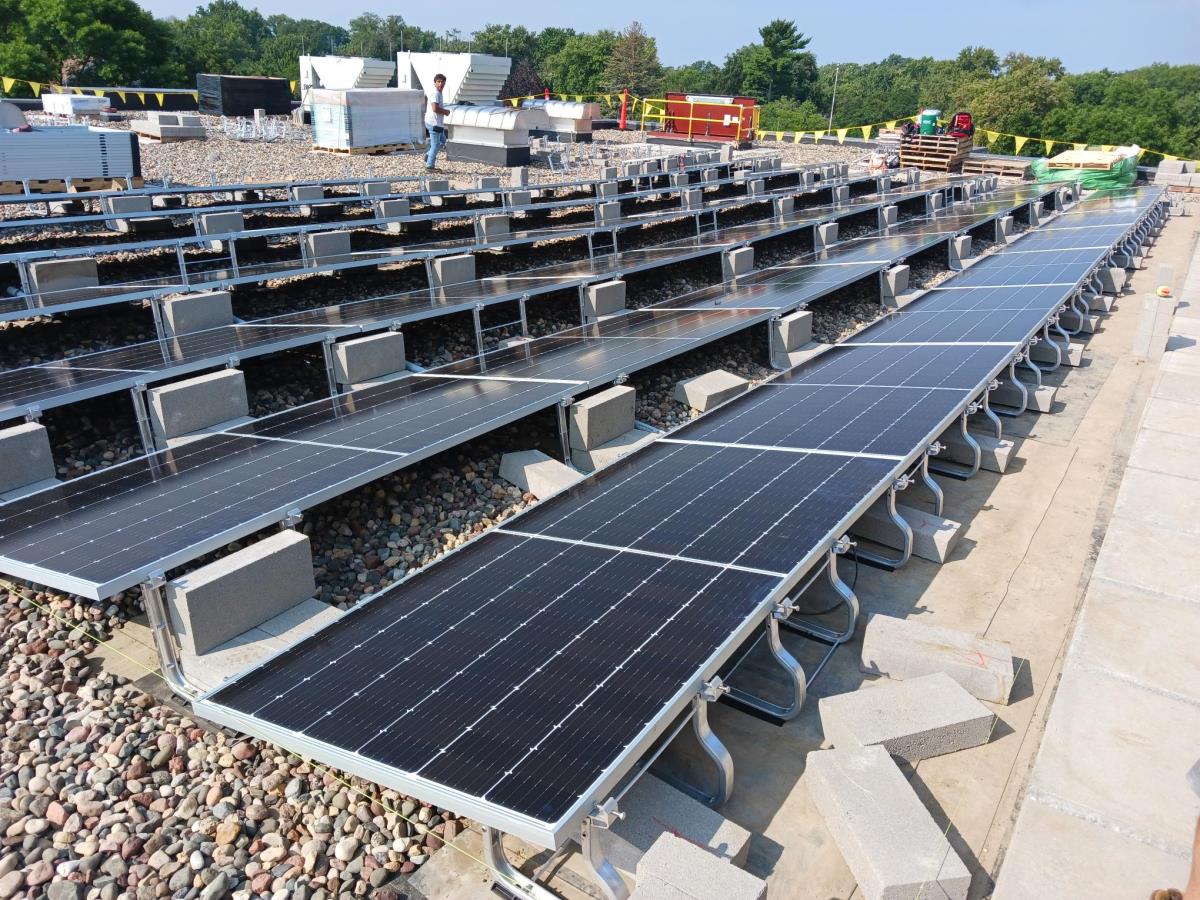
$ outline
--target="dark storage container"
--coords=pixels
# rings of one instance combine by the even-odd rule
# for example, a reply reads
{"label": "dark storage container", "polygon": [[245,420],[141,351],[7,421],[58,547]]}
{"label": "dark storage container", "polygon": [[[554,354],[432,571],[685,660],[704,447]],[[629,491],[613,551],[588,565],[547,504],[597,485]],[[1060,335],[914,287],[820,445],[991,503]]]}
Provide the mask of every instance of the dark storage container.
{"label": "dark storage container", "polygon": [[258,108],[264,109],[268,115],[289,115],[292,107],[291,88],[287,79],[265,77],[198,74],[199,112],[207,114],[233,116],[250,116]]}

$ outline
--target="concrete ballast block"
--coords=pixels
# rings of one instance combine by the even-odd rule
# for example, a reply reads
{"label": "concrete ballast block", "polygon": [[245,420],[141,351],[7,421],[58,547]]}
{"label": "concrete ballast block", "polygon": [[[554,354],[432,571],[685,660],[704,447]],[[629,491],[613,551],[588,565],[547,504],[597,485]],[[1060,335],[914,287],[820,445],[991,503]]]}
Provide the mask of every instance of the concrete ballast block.
{"label": "concrete ballast block", "polygon": [[434,287],[442,287],[476,280],[475,261],[473,254],[462,254],[438,257],[432,260],[432,269],[434,280]]}
{"label": "concrete ballast block", "polygon": [[[411,202],[407,199],[389,199],[391,200],[377,201],[375,209],[377,218],[386,219],[396,219],[409,216],[411,212]],[[383,224],[383,229],[391,233],[403,233],[406,229],[406,223],[398,221]]]}
{"label": "concrete ballast block", "polygon": [[681,191],[680,195],[682,208],[688,210],[695,210],[703,207],[703,191],[698,188],[693,188]]}
{"label": "concrete ballast block", "polygon": [[[240,232],[245,230],[243,214],[237,211],[202,214],[200,218],[200,230],[202,235],[223,234],[231,234]],[[221,241],[212,241],[211,246],[215,249],[221,249],[222,245]]]}
{"label": "concrete ballast block", "polygon": [[889,754],[883,747],[852,748],[809,752],[806,759],[805,780],[809,793],[851,870],[866,900],[896,900],[935,896],[949,900],[965,900],[972,877]]}
{"label": "concrete ballast block", "polygon": [[635,896],[640,900],[762,900],[767,898],[767,883],[683,838],[670,833],[663,833],[643,856],[637,866]]}
{"label": "concrete ballast block", "polygon": [[324,188],[320,185],[296,185],[291,188],[291,198],[293,202],[306,204],[313,202],[319,202],[325,200],[325,195]]}
{"label": "concrete ballast block", "polygon": [[939,672],[909,680],[864,687],[857,690],[819,699],[819,712],[825,739],[840,749],[880,745],[893,756],[911,763],[987,743],[992,733],[994,716],[985,706],[945,673]]}
{"label": "concrete ballast block", "polygon": [[814,241],[816,249],[821,249],[837,242],[839,233],[839,226],[838,222],[828,222],[816,226],[814,233]]}
{"label": "concrete ballast block", "polygon": [[702,412],[706,411],[748,390],[750,385],[748,380],[722,369],[718,369],[692,378],[681,380],[676,384],[674,395],[676,400]]}
{"label": "concrete ballast block", "polygon": [[881,273],[882,297],[885,306],[895,306],[897,298],[909,289],[910,277],[910,267],[906,265],[896,265]]}
{"label": "concrete ballast block", "polygon": [[294,530],[284,530],[168,583],[166,593],[170,614],[186,653],[201,654],[279,614],[316,593],[310,542],[307,536]]}
{"label": "concrete ballast block", "polygon": [[949,243],[949,255],[950,267],[953,269],[961,269],[966,259],[970,257],[972,249],[972,238],[968,235],[951,237]]}
{"label": "concrete ballast block", "polygon": [[248,415],[248,405],[244,373],[235,369],[226,369],[151,389],[147,392],[151,424],[157,438],[162,441],[188,434]]}
{"label": "concrete ballast block", "polygon": [[782,197],[774,199],[774,213],[777,217],[784,218],[794,215],[795,201],[794,197]]}
{"label": "concrete ballast block", "polygon": [[896,225],[898,221],[898,208],[894,205],[889,205],[879,208],[880,218],[880,223],[882,227],[888,227]]}
{"label": "concrete ballast block", "polygon": [[622,280],[614,280],[597,284],[587,285],[583,291],[583,299],[585,319],[591,321],[604,316],[612,315],[626,308],[626,283]]}
{"label": "concrete ballast block", "polygon": [[507,238],[511,234],[509,216],[501,214],[483,216],[478,219],[480,235],[484,242],[498,241]]}
{"label": "concrete ballast block", "polygon": [[754,251],[752,247],[740,247],[727,250],[722,254],[723,270],[723,278],[727,280],[752,272],[754,265]]}
{"label": "concrete ballast block", "polygon": [[967,632],[876,614],[869,619],[864,633],[861,667],[864,672],[883,675],[899,680],[915,678],[938,672],[945,673],[976,698],[1006,705],[1015,677],[1012,652],[1008,644],[975,636]]}
{"label": "concrete ballast block", "polygon": [[[962,532],[963,524],[927,511],[896,503],[896,511],[909,524],[913,537],[912,552],[914,556],[939,564],[945,563],[957,544]],[[853,525],[852,532],[858,536],[893,549],[902,549],[902,535],[886,512],[886,504],[882,499],[871,506]]]}
{"label": "concrete ballast block", "polygon": [[606,199],[616,197],[619,193],[619,184],[615,181],[603,181],[596,184],[596,195],[602,199]]}
{"label": "concrete ballast block", "polygon": [[302,236],[310,264],[315,267],[334,265],[353,260],[351,249],[351,234],[346,230],[307,233]]}
{"label": "concrete ballast block", "polygon": [[569,443],[571,447],[583,450],[592,450],[634,428],[635,390],[627,386],[615,386],[573,404],[569,412]]}
{"label": "concrete ballast block", "polygon": [[787,315],[772,323],[772,352],[789,353],[798,349],[812,341],[812,313],[806,310],[802,310]]}
{"label": "concrete ballast block", "polygon": [[336,382],[341,385],[353,385],[373,380],[405,370],[405,347],[403,334],[389,331],[340,342],[333,345],[333,359]]}
{"label": "concrete ballast block", "polygon": [[1013,233],[1014,227],[1014,218],[1010,215],[996,219],[994,223],[994,241],[1001,244],[1006,243]]}
{"label": "concrete ballast block", "polygon": [[[1015,451],[1015,441],[1005,438],[997,438],[992,434],[986,434],[972,432],[971,437],[980,447],[981,469],[1003,475]],[[958,426],[952,426],[937,439],[943,448],[936,458],[969,465],[973,462],[973,452],[962,436]]]}
{"label": "concrete ballast block", "polygon": [[164,300],[161,305],[163,322],[169,335],[180,335],[228,325],[234,321],[230,292],[225,291],[208,292],[184,295]]}
{"label": "concrete ballast block", "polygon": [[833,188],[833,203],[843,203],[848,202],[850,198],[849,187],[848,185],[841,185]]}
{"label": "concrete ballast block", "polygon": [[583,476],[577,471],[537,450],[529,450],[503,454],[499,470],[500,477],[538,498],[543,499],[581,480]]}
{"label": "concrete ballast block", "polygon": [[30,421],[0,430],[0,494],[55,477],[56,472],[46,427]]}
{"label": "concrete ballast block", "polygon": [[77,258],[42,260],[29,263],[28,268],[31,288],[43,303],[52,304],[87,299],[99,284],[96,260],[91,256]]}
{"label": "concrete ballast block", "polygon": [[616,226],[621,220],[621,208],[620,203],[615,201],[598,204],[595,208],[596,210],[596,224],[602,227]]}
{"label": "concrete ballast block", "polygon": [[572,465],[584,472],[591,472],[608,465],[633,452],[645,444],[655,439],[655,433],[641,430],[632,426],[629,430],[596,447],[586,449],[571,447],[570,456]]}
{"label": "concrete ballast block", "polygon": [[362,186],[362,196],[385,196],[391,193],[391,183],[385,180],[376,180],[364,182]]}

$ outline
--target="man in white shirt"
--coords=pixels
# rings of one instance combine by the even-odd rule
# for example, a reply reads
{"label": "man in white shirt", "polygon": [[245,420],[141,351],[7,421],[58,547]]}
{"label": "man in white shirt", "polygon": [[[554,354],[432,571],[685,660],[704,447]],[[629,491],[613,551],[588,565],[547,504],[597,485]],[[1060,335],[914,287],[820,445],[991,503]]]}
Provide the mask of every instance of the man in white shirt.
{"label": "man in white shirt", "polygon": [[426,159],[426,167],[427,171],[433,171],[438,152],[446,144],[446,130],[443,123],[444,117],[448,112],[443,103],[443,92],[446,82],[446,76],[440,73],[434,76],[434,92],[429,98],[425,120],[425,124],[429,133],[429,147]]}

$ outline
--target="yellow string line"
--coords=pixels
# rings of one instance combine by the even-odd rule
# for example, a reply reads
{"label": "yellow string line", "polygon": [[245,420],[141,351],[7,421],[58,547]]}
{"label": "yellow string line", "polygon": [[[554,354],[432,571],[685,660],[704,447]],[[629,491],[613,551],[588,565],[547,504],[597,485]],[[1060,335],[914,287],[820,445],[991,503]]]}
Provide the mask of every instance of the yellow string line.
{"label": "yellow string line", "polygon": [[[88,630],[86,623],[69,620],[28,594],[27,589],[0,577],[0,585],[33,605],[72,630],[78,630],[100,645],[122,657],[170,686],[161,669],[151,668],[141,661],[125,653],[113,644]],[[415,827],[419,825],[429,829],[426,825],[405,815],[381,797],[373,796],[350,782],[343,774],[298,752],[272,742],[268,743],[313,768],[315,774],[327,774],[335,781],[343,785],[355,795],[369,802],[376,803],[399,819]],[[444,847],[451,847],[472,861],[491,871],[497,880],[505,880],[504,874],[456,843],[441,838]]]}

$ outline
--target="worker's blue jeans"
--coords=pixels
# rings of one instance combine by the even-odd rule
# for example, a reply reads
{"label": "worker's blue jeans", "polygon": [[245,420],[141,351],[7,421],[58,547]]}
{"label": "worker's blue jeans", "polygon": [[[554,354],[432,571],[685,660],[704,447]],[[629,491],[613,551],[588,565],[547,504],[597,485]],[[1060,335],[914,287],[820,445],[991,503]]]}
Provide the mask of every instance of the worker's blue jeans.
{"label": "worker's blue jeans", "polygon": [[446,143],[446,131],[443,129],[429,129],[429,147],[426,158],[426,168],[432,168],[435,164],[436,158],[438,153]]}

